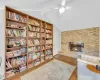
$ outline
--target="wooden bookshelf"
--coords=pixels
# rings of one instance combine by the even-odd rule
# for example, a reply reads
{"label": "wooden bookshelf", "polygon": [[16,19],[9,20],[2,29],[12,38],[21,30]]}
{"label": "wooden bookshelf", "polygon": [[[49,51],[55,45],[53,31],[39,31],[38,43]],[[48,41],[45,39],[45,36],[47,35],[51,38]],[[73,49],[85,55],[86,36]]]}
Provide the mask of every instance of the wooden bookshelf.
{"label": "wooden bookshelf", "polygon": [[6,50],[5,55],[5,79],[7,79],[12,78],[11,77],[19,74],[30,69],[47,61],[53,58],[53,24],[47,22],[34,17],[27,14],[23,13],[19,11],[6,6],[5,9],[5,52]]}

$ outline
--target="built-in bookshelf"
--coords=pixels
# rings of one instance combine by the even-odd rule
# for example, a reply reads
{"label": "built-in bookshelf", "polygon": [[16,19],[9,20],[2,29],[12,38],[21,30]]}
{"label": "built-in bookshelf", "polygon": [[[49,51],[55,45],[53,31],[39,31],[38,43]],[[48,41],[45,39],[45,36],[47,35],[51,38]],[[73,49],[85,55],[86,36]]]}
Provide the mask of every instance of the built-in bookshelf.
{"label": "built-in bookshelf", "polygon": [[54,58],[53,57],[53,26],[52,24],[36,18],[29,15],[16,10],[8,7],[6,5],[5,10],[5,28],[5,59],[6,59],[5,66],[5,75],[6,79],[10,77],[15,76],[18,74],[19,74],[24,71],[29,70],[31,68],[36,67],[36,66],[41,64],[45,62],[46,60]]}

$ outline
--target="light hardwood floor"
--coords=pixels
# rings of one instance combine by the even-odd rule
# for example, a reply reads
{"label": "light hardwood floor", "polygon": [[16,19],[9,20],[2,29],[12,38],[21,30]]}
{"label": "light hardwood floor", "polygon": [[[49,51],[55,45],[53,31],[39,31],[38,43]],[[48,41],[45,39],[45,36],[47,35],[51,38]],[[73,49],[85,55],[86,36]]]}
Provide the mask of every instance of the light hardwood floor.
{"label": "light hardwood floor", "polygon": [[[64,55],[57,55],[53,57],[59,60],[66,62],[67,63],[74,66],[77,66],[77,60],[73,58],[67,56],[64,56]],[[73,72],[69,80],[77,80],[77,67],[76,68]],[[13,78],[12,80],[20,80],[20,77]],[[28,72],[33,71],[34,69],[32,69]],[[43,65],[40,65],[39,67]],[[27,73],[25,73],[26,75]],[[38,67],[37,67],[38,68]],[[36,68],[35,68],[36,69]]]}

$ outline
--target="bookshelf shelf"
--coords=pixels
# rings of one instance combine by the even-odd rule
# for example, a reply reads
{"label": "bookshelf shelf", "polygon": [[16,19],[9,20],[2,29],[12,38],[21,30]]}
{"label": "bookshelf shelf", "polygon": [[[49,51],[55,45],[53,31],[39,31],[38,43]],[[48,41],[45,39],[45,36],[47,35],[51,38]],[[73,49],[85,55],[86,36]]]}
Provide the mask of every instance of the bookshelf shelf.
{"label": "bookshelf shelf", "polygon": [[38,59],[40,59],[40,57],[37,58],[30,61],[28,61],[28,65],[29,64],[36,61]]}
{"label": "bookshelf shelf", "polygon": [[29,39],[41,39],[39,38],[33,37],[29,37]]}
{"label": "bookshelf shelf", "polygon": [[28,24],[35,27],[40,27],[40,26],[33,24]]}
{"label": "bookshelf shelf", "polygon": [[21,38],[19,39],[23,38],[22,39],[27,37],[14,37],[6,36],[6,38]]}
{"label": "bookshelf shelf", "polygon": [[[13,66],[10,68],[5,69],[7,70],[11,70],[19,67],[21,64],[19,65]],[[24,63],[22,64],[27,64],[25,63]]]}
{"label": "bookshelf shelf", "polygon": [[27,46],[30,47],[34,47],[34,45],[32,46]]}
{"label": "bookshelf shelf", "polygon": [[22,53],[21,55],[10,57],[5,59],[17,58],[18,57],[24,56],[28,56],[27,55],[26,53]]}
{"label": "bookshelf shelf", "polygon": [[[53,24],[46,22],[42,20],[36,18],[27,14],[23,13],[19,11],[6,6],[5,9],[5,52],[5,79],[8,80],[13,76],[15,76],[21,73],[21,72],[26,71],[33,67],[37,67],[39,65],[44,62],[44,63],[49,60],[50,60],[51,56],[53,59]],[[34,62],[34,66],[33,64]],[[19,63],[21,64],[18,64]],[[24,67],[24,70],[23,69]]]}
{"label": "bookshelf shelf", "polygon": [[19,65],[15,66],[14,66],[10,68],[5,69],[7,70],[10,70],[16,68],[20,67],[19,66]]}
{"label": "bookshelf shelf", "polygon": [[13,29],[24,30],[26,29],[20,28],[15,28],[10,26],[6,26],[6,28]]}
{"label": "bookshelf shelf", "polygon": [[20,46],[18,47],[6,48],[6,50],[12,50],[16,49],[25,48],[27,46]]}
{"label": "bookshelf shelf", "polygon": [[27,24],[27,23],[15,20],[7,18],[5,18],[9,21],[10,21],[23,24]]}
{"label": "bookshelf shelf", "polygon": [[40,33],[40,31],[39,31],[27,30],[31,32],[35,32]]}

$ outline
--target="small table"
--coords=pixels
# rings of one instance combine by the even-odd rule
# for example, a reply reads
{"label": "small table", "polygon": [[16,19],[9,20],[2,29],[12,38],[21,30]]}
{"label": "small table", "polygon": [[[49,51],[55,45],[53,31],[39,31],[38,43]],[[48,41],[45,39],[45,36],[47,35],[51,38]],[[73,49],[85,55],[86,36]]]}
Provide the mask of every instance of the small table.
{"label": "small table", "polygon": [[91,65],[87,64],[87,68],[91,71],[95,73],[96,73],[100,74],[100,70],[98,70],[97,71],[96,66]]}

